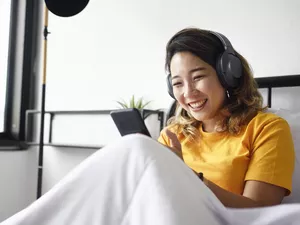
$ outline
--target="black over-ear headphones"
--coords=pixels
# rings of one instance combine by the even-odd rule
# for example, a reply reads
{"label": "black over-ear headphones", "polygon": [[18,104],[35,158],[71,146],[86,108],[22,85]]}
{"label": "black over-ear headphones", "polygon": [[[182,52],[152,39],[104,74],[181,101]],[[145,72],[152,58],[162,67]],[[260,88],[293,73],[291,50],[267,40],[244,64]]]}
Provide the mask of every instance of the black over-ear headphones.
{"label": "black over-ear headphones", "polygon": [[[240,78],[242,77],[243,73],[242,64],[240,60],[235,53],[233,48],[229,40],[223,35],[219,33],[211,31],[208,31],[212,34],[218,38],[221,42],[223,44],[224,50],[219,56],[217,59],[216,66],[216,71],[219,79],[222,85],[225,89],[227,91],[229,91],[239,86],[240,82]],[[167,80],[168,92],[171,97],[175,99],[173,92],[173,88],[171,78],[171,74],[167,75]]]}

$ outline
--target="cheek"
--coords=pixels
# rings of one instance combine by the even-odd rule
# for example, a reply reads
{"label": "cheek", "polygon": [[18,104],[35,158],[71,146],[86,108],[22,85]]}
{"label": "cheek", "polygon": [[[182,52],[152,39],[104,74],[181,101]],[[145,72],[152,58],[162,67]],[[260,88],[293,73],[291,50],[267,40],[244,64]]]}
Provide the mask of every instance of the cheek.
{"label": "cheek", "polygon": [[182,93],[180,93],[182,92],[178,90],[174,90],[174,93],[173,91],[176,100],[180,103],[182,103],[184,101],[184,97]]}
{"label": "cheek", "polygon": [[225,98],[225,89],[220,85],[216,85],[212,87],[211,88],[211,96],[214,104],[219,106],[223,105]]}
{"label": "cheek", "polygon": [[175,98],[180,105],[186,110],[188,110],[188,108],[185,104],[185,100],[183,92],[182,94],[181,91],[178,90],[173,92],[175,97]]}
{"label": "cheek", "polygon": [[212,80],[206,79],[208,80],[203,80],[203,82],[199,82],[197,89],[206,95],[207,95],[207,97],[214,101],[216,103],[223,102],[224,100],[225,94],[225,90],[221,85],[218,80]]}
{"label": "cheek", "polygon": [[200,81],[199,81],[196,86],[196,89],[202,93],[206,95],[209,95],[214,92],[216,84],[210,79],[204,79]]}

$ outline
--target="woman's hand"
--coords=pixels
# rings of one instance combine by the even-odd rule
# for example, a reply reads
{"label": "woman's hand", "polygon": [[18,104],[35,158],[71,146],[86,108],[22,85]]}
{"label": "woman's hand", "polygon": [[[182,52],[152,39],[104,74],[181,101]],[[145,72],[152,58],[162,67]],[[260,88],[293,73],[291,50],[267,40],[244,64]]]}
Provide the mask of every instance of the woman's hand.
{"label": "woman's hand", "polygon": [[179,140],[178,139],[176,134],[167,129],[165,129],[165,133],[169,139],[170,141],[170,146],[168,146],[175,154],[183,160],[181,144]]}

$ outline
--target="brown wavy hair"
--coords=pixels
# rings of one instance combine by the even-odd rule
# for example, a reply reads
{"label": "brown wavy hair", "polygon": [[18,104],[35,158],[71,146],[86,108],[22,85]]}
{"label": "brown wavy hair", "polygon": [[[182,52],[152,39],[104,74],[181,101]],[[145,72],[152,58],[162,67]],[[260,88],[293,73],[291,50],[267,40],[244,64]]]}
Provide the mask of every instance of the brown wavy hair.
{"label": "brown wavy hair", "polygon": [[[236,135],[241,131],[242,126],[247,124],[259,111],[263,111],[266,107],[262,107],[263,99],[260,93],[259,93],[257,84],[253,76],[252,70],[246,59],[235,50],[236,55],[242,61],[243,75],[240,81],[240,85],[236,88],[231,90],[230,98],[226,100],[220,113],[223,114],[225,119],[219,122],[217,131],[222,132],[227,131],[231,134]],[[189,52],[199,57],[204,61],[212,66],[216,71],[216,63],[219,56],[224,50],[224,46],[218,38],[209,31],[196,28],[186,28],[175,34],[168,42],[166,48],[166,57],[165,68],[168,73],[170,73],[170,65],[172,57],[179,52]],[[175,115],[168,120],[168,125],[176,127],[176,132],[194,138],[199,135],[198,129],[201,123],[194,118],[177,103]]]}

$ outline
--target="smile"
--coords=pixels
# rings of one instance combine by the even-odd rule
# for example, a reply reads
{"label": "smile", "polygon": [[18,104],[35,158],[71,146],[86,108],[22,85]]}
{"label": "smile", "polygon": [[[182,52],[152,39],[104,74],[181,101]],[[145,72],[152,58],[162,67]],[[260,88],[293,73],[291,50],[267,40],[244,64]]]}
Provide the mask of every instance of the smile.
{"label": "smile", "polygon": [[202,109],[207,101],[207,99],[204,100],[195,102],[189,103],[188,104],[190,108],[194,111],[197,111]]}

